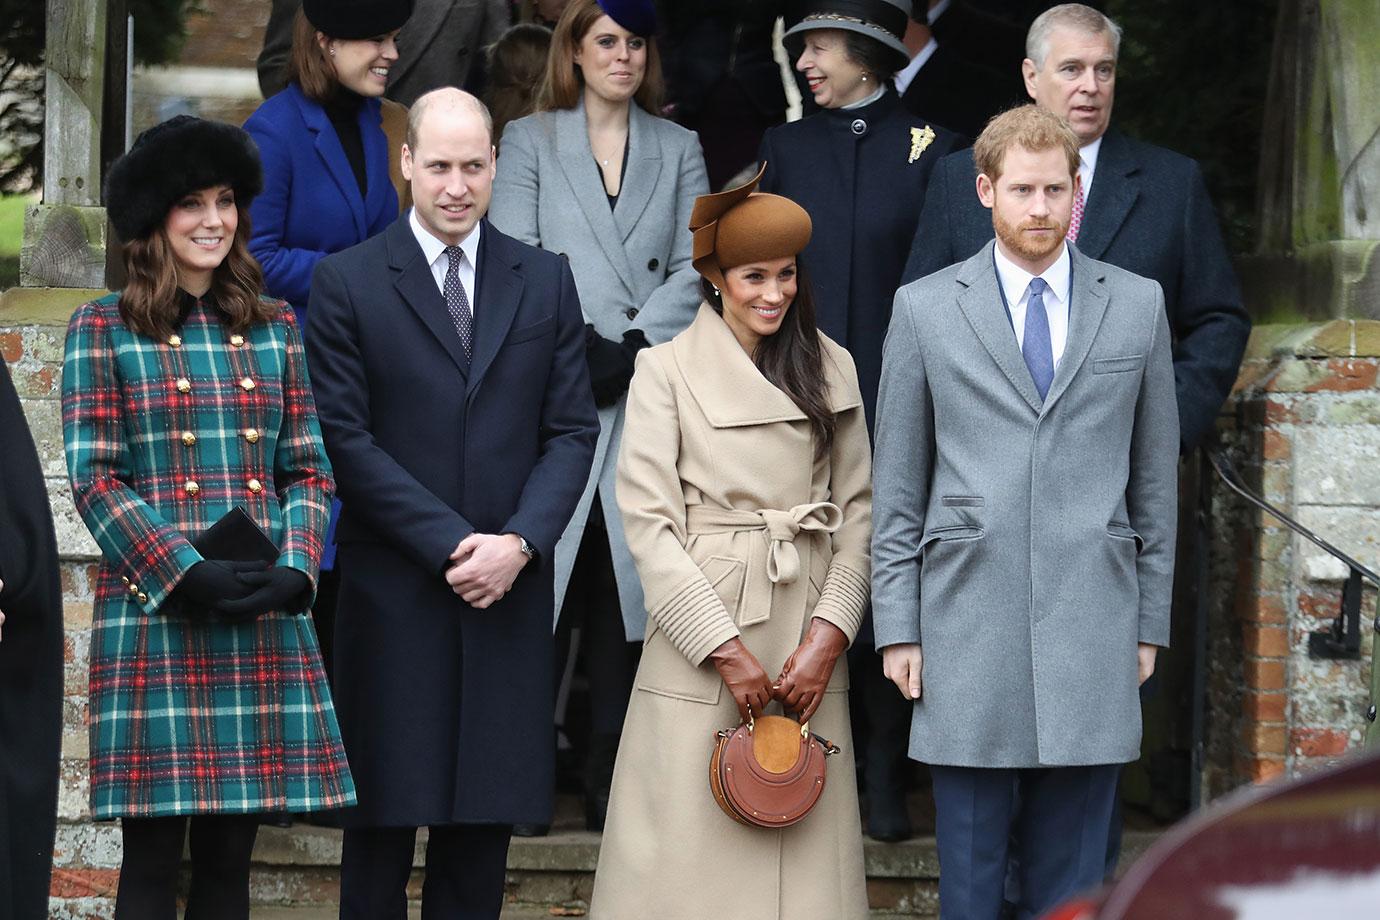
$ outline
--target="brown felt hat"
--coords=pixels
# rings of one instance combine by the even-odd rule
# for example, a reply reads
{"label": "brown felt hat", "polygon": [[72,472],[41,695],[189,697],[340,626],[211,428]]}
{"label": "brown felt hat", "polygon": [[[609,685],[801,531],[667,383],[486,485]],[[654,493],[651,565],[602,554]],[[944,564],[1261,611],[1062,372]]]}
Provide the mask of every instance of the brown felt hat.
{"label": "brown felt hat", "polygon": [[744,185],[723,192],[699,196],[695,200],[689,226],[693,233],[692,266],[718,288],[724,286],[723,271],[750,262],[794,256],[803,250],[811,238],[812,222],[806,211],[792,200],[775,194],[754,192],[765,170],[765,163],[756,176]]}

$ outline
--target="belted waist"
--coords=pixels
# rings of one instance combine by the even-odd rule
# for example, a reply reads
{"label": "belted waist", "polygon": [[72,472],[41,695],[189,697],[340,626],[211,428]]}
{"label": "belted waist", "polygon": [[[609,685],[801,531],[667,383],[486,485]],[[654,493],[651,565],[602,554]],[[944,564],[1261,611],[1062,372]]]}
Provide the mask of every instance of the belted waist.
{"label": "belted waist", "polygon": [[707,505],[694,505],[687,508],[686,526],[689,535],[760,530],[766,530],[770,543],[768,557],[768,576],[772,583],[789,584],[797,580],[800,573],[800,558],[794,542],[800,533],[834,533],[842,523],[842,511],[837,505],[826,501],[794,506],[788,510],[761,509],[756,511],[723,508]]}

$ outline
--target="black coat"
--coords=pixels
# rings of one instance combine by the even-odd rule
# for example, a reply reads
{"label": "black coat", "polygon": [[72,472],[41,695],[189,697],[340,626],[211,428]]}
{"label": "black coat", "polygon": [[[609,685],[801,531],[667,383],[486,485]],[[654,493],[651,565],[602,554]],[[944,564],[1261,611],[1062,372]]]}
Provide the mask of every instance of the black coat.
{"label": "black coat", "polygon": [[941,44],[915,75],[902,95],[903,105],[918,117],[934,122],[971,137],[976,137],[993,115],[1022,101],[1024,94],[1018,71],[1011,71],[1011,76],[968,60],[949,47]]}
{"label": "black coat", "polygon": [[787,104],[780,68],[773,54],[773,30],[777,19],[789,5],[788,0],[668,0],[657,5],[662,24],[658,40],[667,86],[668,99],[676,104],[679,118],[699,116],[702,102],[719,80],[726,76],[736,81],[761,115],[769,119],[783,119]]}
{"label": "black coat", "polygon": [[[1103,139],[1076,246],[1083,254],[1160,282],[1174,340],[1174,362],[1182,446],[1186,451],[1206,441],[1213,432],[1216,417],[1235,380],[1251,326],[1200,169],[1194,159],[1109,131]],[[991,212],[982,206],[975,191],[976,176],[971,151],[947,157],[936,167],[904,278],[908,282],[970,257],[993,237]]]}
{"label": "black coat", "polygon": [[39,920],[46,917],[55,832],[62,721],[63,674],[63,624],[58,556],[47,492],[35,448],[5,362],[0,359],[0,581],[0,609],[7,617],[0,631],[0,920]]}
{"label": "black coat", "polygon": [[[930,125],[906,111],[890,89],[881,99],[857,110],[829,109],[767,131],[758,157],[768,165],[760,189],[789,197],[804,207],[814,221],[811,241],[800,257],[813,291],[819,329],[850,351],[855,362],[870,428],[873,421],[881,367],[882,346],[890,319],[892,305],[925,196],[931,169],[946,154],[965,145],[966,140],[938,125]],[[928,127],[935,133],[932,142],[911,162],[912,131]]]}
{"label": "black coat", "polygon": [[[553,551],[589,475],[598,425],[586,368],[583,321],[572,274],[561,256],[520,243],[484,223],[477,263],[474,355],[466,371],[462,345],[405,214],[379,236],[321,261],[312,281],[307,339],[310,370],[324,437],[344,507],[337,532],[342,571],[336,633],[335,694],[340,724],[360,803],[344,820],[358,826],[550,822],[554,768],[552,690]],[[525,566],[508,595],[487,610],[474,610],[451,591],[442,575],[459,540],[475,532],[521,534],[538,549],[538,560]]]}

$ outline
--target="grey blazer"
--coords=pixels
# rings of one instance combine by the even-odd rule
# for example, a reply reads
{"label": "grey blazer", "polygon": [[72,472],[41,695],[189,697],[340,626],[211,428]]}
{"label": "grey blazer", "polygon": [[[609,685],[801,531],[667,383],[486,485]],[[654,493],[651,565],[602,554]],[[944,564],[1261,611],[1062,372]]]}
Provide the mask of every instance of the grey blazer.
{"label": "grey blazer", "polygon": [[476,62],[482,61],[484,48],[497,41],[510,24],[511,16],[509,4],[504,0],[417,0],[413,12],[398,36],[399,59],[390,71],[386,94],[390,99],[410,107],[417,97],[431,90],[445,86],[464,87]]}
{"label": "grey blazer", "polygon": [[1010,768],[1121,763],[1138,757],[1141,731],[1136,654],[1138,641],[1167,647],[1177,512],[1178,423],[1169,331],[1159,284],[1084,256],[1073,247],[1069,339],[1046,399],[1042,403],[1022,357],[1000,293],[990,242],[971,258],[900,288],[885,346],[875,438],[874,483],[873,606],[877,646],[923,643],[923,695],[914,705],[909,755],[920,761],[953,766]]}
{"label": "grey blazer", "polygon": [[[688,226],[694,198],[709,191],[701,149],[696,134],[633,106],[630,111],[628,161],[616,207],[611,211],[588,139],[583,101],[573,109],[536,113],[509,123],[503,133],[489,218],[501,230],[521,240],[568,256],[586,319],[603,337],[619,342],[627,329],[641,329],[652,344],[663,343],[691,324],[700,300]],[[646,617],[641,586],[627,546],[615,497],[616,464],[623,423],[625,400],[599,410],[601,429],[590,480],[575,513],[554,554],[557,617],[597,486],[600,495],[627,637],[636,642],[644,637]]]}

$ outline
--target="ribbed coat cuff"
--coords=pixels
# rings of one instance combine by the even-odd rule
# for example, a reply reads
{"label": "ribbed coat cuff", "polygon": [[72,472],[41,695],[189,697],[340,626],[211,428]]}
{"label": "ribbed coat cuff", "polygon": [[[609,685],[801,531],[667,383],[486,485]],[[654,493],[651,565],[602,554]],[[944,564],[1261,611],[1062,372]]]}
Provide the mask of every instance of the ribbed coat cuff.
{"label": "ribbed coat cuff", "polygon": [[691,579],[674,591],[654,609],[649,610],[650,615],[671,642],[693,666],[698,667],[709,654],[720,645],[740,634],[720,597],[702,576]]}
{"label": "ribbed coat cuff", "polygon": [[870,595],[870,584],[867,576],[840,562],[836,558],[831,564],[817,604],[812,615],[821,618],[836,626],[844,632],[851,646],[860,628],[867,609]]}

